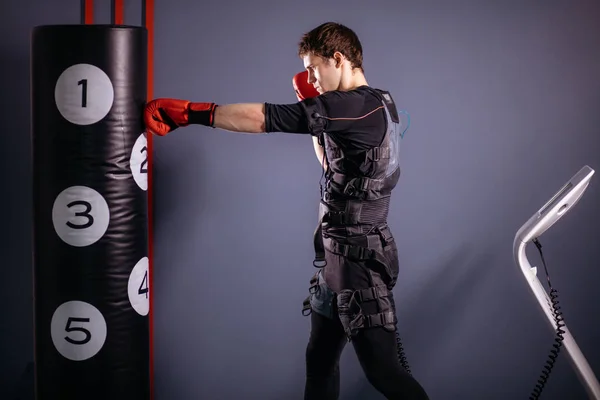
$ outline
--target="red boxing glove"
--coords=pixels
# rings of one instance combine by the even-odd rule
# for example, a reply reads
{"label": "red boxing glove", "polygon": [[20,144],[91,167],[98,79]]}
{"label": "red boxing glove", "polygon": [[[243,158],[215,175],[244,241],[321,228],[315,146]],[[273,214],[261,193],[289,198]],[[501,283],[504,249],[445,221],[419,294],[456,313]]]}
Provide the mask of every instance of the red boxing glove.
{"label": "red boxing glove", "polygon": [[154,134],[163,136],[179,127],[183,127],[192,124],[198,124],[208,126],[213,126],[214,112],[217,106],[215,103],[196,103],[185,100],[165,98],[151,100],[146,104],[144,112],[144,122],[147,130]]}
{"label": "red boxing glove", "polygon": [[313,85],[308,83],[308,71],[304,71],[299,73],[294,76],[292,81],[293,85],[298,101],[301,101],[305,99],[319,96],[319,92],[315,89]]}

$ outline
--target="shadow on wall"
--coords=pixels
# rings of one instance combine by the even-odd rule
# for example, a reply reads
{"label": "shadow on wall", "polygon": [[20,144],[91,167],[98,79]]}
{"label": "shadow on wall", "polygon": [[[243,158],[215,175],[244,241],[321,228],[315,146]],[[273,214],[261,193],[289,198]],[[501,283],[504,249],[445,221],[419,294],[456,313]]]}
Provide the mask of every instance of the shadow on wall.
{"label": "shadow on wall", "polygon": [[[475,251],[465,244],[455,249],[449,257],[441,264],[431,268],[436,270],[438,274],[430,277],[427,283],[413,297],[418,300],[418,307],[413,307],[399,315],[399,329],[401,339],[404,332],[410,329],[405,326],[426,326],[430,324],[426,319],[433,320],[435,314],[435,327],[420,330],[418,334],[419,341],[426,344],[430,355],[447,346],[443,338],[452,338],[460,334],[460,330],[465,328],[457,324],[457,317],[473,300],[477,285],[491,271],[480,266],[489,264],[490,254],[486,249]],[[352,400],[377,400],[386,398],[374,389],[365,378],[349,393],[343,395],[343,399]],[[411,362],[411,348],[404,343],[406,356],[414,376],[419,381],[419,370]],[[421,382],[430,396],[433,397],[433,389]],[[399,309],[405,308],[400,305]]]}
{"label": "shadow on wall", "polygon": [[[189,210],[196,219],[200,217],[199,213],[203,211],[206,198],[210,197],[203,183],[209,179],[210,172],[206,164],[205,149],[204,142],[196,140],[193,131],[196,127],[182,128],[173,133],[168,137],[153,136],[153,150],[152,173],[153,231],[155,235],[161,234],[166,227],[178,222],[183,223],[179,227],[187,225],[190,221],[181,218],[186,214],[181,212],[183,206],[193,205],[193,209]],[[193,201],[185,199],[193,194]]]}

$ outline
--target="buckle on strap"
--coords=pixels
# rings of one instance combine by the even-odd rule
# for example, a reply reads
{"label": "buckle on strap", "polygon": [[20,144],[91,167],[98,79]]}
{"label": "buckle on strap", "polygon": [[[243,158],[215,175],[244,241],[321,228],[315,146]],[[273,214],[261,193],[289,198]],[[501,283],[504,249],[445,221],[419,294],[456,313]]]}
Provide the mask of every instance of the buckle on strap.
{"label": "buckle on strap", "polygon": [[317,275],[318,274],[314,274],[310,281],[309,292],[311,294],[316,294],[318,293],[320,288],[318,284],[319,279]]}
{"label": "buckle on strap", "polygon": [[340,204],[337,209],[329,206],[327,203],[321,202],[321,204],[325,211],[323,217],[322,222],[331,224],[332,225],[337,225],[356,224],[361,222],[361,215],[363,203],[359,200],[345,200],[344,210],[339,210]]}
{"label": "buckle on strap", "polygon": [[351,196],[355,196],[363,193],[370,189],[372,190],[376,190],[380,189],[383,184],[382,180],[378,179],[374,179],[363,177],[359,178],[355,178],[349,181],[346,185],[344,189],[344,194]]}
{"label": "buckle on strap", "polygon": [[330,223],[335,225],[339,225],[343,224],[347,222],[347,216],[345,212],[343,211],[329,211],[325,213],[323,220],[324,223]]}
{"label": "buckle on strap", "polygon": [[382,159],[386,159],[390,158],[390,150],[389,146],[384,146],[386,147],[375,147],[369,150],[367,154],[367,159],[374,162],[380,161]]}
{"label": "buckle on strap", "polygon": [[376,300],[387,295],[388,290],[386,286],[380,285],[368,288],[357,291],[356,295],[359,301],[363,302]]}
{"label": "buckle on strap", "polygon": [[374,327],[383,326],[396,323],[394,313],[391,311],[384,312],[375,314],[364,315],[364,327]]}
{"label": "buckle on strap", "polygon": [[379,161],[381,158],[381,148],[379,147],[374,147],[372,150],[371,160],[374,161]]}
{"label": "buckle on strap", "polygon": [[310,303],[310,296],[309,296],[303,301],[302,314],[304,316],[308,316],[312,313],[312,309]]}
{"label": "buckle on strap", "polygon": [[384,226],[378,228],[378,231],[383,241],[385,246],[389,245],[390,243],[394,242],[394,238],[388,225],[384,225]]}

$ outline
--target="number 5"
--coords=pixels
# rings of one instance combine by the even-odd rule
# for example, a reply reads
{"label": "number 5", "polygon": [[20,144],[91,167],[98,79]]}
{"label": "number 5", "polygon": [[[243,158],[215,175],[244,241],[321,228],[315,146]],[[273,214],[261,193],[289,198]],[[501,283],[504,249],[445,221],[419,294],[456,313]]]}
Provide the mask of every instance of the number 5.
{"label": "number 5", "polygon": [[69,317],[65,329],[66,332],[82,332],[86,337],[82,340],[74,340],[67,336],[64,337],[66,341],[72,344],[79,345],[83,345],[87,343],[91,340],[91,335],[90,331],[82,327],[73,327],[70,325],[74,322],[90,322],[90,319],[88,318]]}

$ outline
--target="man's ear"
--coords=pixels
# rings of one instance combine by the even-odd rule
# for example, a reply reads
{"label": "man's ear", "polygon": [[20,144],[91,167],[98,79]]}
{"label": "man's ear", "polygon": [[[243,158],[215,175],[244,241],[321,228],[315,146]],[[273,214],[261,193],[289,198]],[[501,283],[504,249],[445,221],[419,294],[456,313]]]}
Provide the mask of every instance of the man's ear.
{"label": "man's ear", "polygon": [[343,62],[345,58],[342,53],[338,52],[336,52],[333,54],[333,58],[335,63],[335,67],[337,68],[341,67],[342,63]]}

